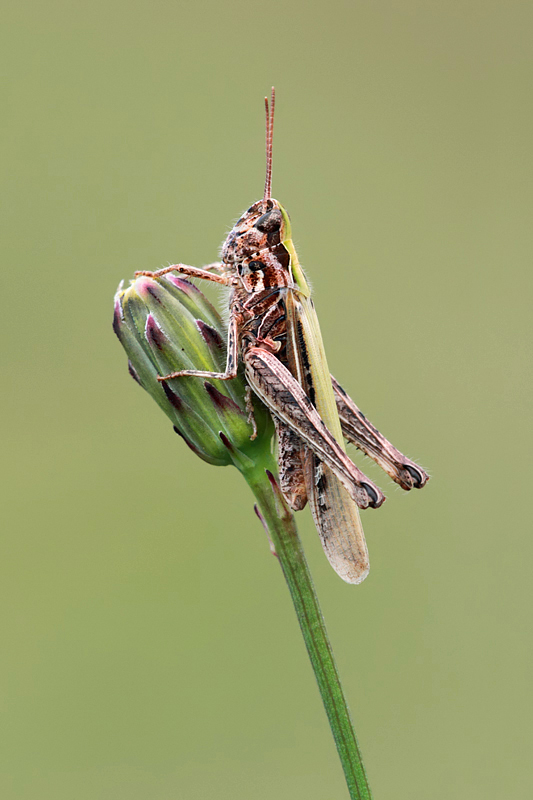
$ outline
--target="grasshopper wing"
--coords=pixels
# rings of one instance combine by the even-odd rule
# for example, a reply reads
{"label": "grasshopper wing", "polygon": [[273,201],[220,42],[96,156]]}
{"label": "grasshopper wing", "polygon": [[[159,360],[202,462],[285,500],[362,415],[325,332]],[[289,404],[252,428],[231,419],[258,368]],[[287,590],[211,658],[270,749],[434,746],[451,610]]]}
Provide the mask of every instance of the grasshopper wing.
{"label": "grasshopper wing", "polygon": [[[332,471],[306,444],[302,442],[302,459],[308,500],[325,553],[334,570],[348,583],[356,584],[362,582],[369,572],[369,561],[366,543],[357,505]],[[289,368],[317,410],[326,426],[344,450],[344,442],[318,320],[312,298],[305,292],[290,292],[287,296],[287,349]],[[300,286],[305,279],[302,273],[296,277]]]}

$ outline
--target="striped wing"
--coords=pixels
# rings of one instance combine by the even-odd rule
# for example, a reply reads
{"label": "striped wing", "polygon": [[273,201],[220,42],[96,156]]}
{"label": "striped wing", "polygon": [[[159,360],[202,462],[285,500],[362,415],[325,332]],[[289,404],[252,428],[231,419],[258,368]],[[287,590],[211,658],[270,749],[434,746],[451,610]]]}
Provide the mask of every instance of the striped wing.
{"label": "striped wing", "polygon": [[[346,582],[356,584],[363,581],[369,570],[368,552],[357,506],[330,468],[325,464],[302,442],[302,457],[308,501],[328,560],[335,570]],[[289,247],[294,278],[301,291],[289,291],[286,298],[287,314],[287,350],[290,369],[319,413],[323,421],[343,449],[344,442],[318,320],[312,299],[293,247]]]}

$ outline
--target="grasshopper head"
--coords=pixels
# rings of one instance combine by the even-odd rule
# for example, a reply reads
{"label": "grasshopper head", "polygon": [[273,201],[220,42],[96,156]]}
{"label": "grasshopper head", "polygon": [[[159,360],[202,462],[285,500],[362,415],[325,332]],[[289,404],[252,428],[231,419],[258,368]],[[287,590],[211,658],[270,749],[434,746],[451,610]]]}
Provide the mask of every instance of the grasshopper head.
{"label": "grasshopper head", "polygon": [[287,238],[288,216],[276,199],[269,198],[268,200],[260,200],[253,204],[239,219],[228,236],[222,248],[222,256],[225,262],[238,263],[264,250],[273,248]]}
{"label": "grasshopper head", "polygon": [[266,127],[266,170],[265,189],[263,199],[253,204],[240,218],[228,236],[222,248],[222,257],[225,262],[236,264],[251,259],[262,251],[275,248],[291,237],[289,216],[277,200],[273,199],[271,195],[272,175],[272,144],[275,97],[275,91],[273,86],[269,108],[268,98],[265,97]]}

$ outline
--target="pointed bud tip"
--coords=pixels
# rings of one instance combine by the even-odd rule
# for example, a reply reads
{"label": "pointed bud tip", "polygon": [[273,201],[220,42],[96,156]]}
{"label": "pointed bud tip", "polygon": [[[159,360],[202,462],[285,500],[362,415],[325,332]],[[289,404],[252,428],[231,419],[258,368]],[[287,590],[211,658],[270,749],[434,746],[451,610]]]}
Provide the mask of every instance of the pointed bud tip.
{"label": "pointed bud tip", "polygon": [[279,487],[275,477],[274,476],[269,469],[265,470],[267,477],[273,489],[277,492],[279,491]]}
{"label": "pointed bud tip", "polygon": [[146,319],[145,331],[145,335],[149,345],[155,347],[160,351],[168,344],[168,340],[155,320],[151,312],[149,313]]}
{"label": "pointed bud tip", "polygon": [[123,287],[124,281],[121,281],[114,296],[114,304],[113,325],[113,329],[116,335],[120,338],[119,332],[124,321],[121,300],[123,292]]}
{"label": "pointed bud tip", "polygon": [[278,483],[274,475],[269,470],[265,470],[268,479],[272,488],[277,509],[280,518],[290,518],[292,516],[284,496]]}
{"label": "pointed bud tip", "polygon": [[213,347],[219,350],[223,350],[224,343],[222,338],[216,329],[206,323],[202,319],[197,319],[196,324],[202,336],[209,347]]}
{"label": "pointed bud tip", "polygon": [[217,408],[226,412],[232,412],[241,416],[245,416],[243,412],[237,404],[229,397],[221,393],[214,385],[205,380],[204,385],[207,393]]}
{"label": "pointed bud tip", "polygon": [[188,280],[175,274],[169,273],[165,276],[165,280],[171,283],[177,288],[189,295],[193,294],[201,291],[195,285]]}
{"label": "pointed bud tip", "polygon": [[114,301],[115,303],[120,302],[121,296],[123,295],[124,291],[124,280],[121,280],[117,289],[114,296]]}
{"label": "pointed bud tip", "polygon": [[173,407],[178,411],[182,408],[183,402],[180,398],[170,387],[166,381],[162,381],[160,384],[163,388],[165,394],[167,398]]}
{"label": "pointed bud tip", "polygon": [[113,330],[120,339],[120,332],[123,321],[121,305],[119,300],[116,300],[114,305],[113,324]]}
{"label": "pointed bud tip", "polygon": [[230,452],[234,452],[234,448],[233,446],[226,435],[221,431],[219,431],[219,436],[224,445]]}
{"label": "pointed bud tip", "polygon": [[141,386],[142,386],[142,384],[138,374],[130,360],[128,360],[128,369],[129,373],[134,380]]}
{"label": "pointed bud tip", "polygon": [[148,293],[150,288],[153,284],[153,280],[150,276],[141,275],[143,276],[136,277],[131,285],[134,285],[136,290],[138,294],[142,295]]}
{"label": "pointed bud tip", "polygon": [[136,278],[131,287],[142,300],[149,303],[150,299],[155,300],[158,304],[162,305],[162,300],[160,296],[161,291],[161,287],[157,280],[149,276],[141,276]]}

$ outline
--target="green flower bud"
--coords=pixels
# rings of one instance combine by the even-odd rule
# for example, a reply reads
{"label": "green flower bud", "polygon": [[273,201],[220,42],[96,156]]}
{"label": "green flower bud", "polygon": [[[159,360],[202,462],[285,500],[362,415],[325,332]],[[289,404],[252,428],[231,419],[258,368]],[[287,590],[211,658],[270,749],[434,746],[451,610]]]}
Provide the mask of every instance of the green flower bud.
{"label": "green flower bud", "polygon": [[128,356],[129,373],[154,399],[171,420],[175,430],[195,453],[209,463],[220,466],[233,464],[242,470],[252,465],[259,449],[270,448],[273,428],[270,416],[259,400],[255,399],[254,412],[258,434],[254,441],[250,438],[253,432],[245,405],[245,383],[241,377],[228,381],[212,380],[199,377],[178,377],[161,383],[157,378],[179,370],[190,369],[224,372],[226,357],[224,326],[219,314],[196,286],[187,280],[171,273],[159,278],[141,276],[125,289],[120,285],[115,296],[113,328]]}

